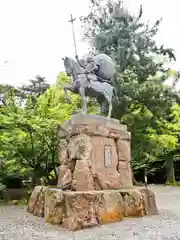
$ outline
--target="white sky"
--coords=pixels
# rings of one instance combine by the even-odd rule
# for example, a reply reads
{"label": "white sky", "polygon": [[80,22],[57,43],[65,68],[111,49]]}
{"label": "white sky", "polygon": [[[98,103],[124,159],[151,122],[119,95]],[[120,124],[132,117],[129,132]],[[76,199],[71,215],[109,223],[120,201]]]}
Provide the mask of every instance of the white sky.
{"label": "white sky", "polygon": [[[51,83],[55,82],[59,72],[63,70],[63,66],[61,58],[66,55],[74,57],[74,50],[71,30],[71,26],[68,22],[70,13],[77,17],[81,16],[88,12],[88,0],[0,0],[0,83],[7,83],[15,85],[23,83],[27,83],[28,79],[32,78],[38,74],[45,77]],[[177,55],[177,63],[174,65],[177,70],[180,63],[180,40],[179,27],[180,17],[178,0],[172,0],[169,6],[169,1],[157,0],[124,0],[125,4],[131,12],[138,10],[140,3],[142,3],[144,8],[144,18],[152,21],[162,17],[163,19],[157,39],[158,43],[164,44],[168,47],[174,48]],[[76,20],[75,26],[78,54],[81,55],[87,53],[87,43],[81,41],[81,33],[80,22]],[[5,60],[8,60],[8,64],[2,65]]]}

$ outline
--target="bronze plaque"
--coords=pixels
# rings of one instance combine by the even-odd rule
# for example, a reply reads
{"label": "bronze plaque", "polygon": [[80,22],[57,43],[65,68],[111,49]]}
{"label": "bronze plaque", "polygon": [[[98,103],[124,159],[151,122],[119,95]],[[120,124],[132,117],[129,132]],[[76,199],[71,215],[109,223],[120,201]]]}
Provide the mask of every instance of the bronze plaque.
{"label": "bronze plaque", "polygon": [[111,165],[112,159],[112,146],[110,145],[105,145],[104,148],[104,166],[107,167]]}

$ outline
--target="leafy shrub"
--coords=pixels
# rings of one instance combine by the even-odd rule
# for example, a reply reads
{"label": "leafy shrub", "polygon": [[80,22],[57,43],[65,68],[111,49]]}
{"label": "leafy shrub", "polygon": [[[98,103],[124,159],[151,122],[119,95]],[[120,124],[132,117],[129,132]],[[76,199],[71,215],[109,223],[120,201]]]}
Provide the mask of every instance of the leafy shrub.
{"label": "leafy shrub", "polygon": [[3,197],[3,195],[6,189],[6,186],[0,182],[0,199],[4,198]]}

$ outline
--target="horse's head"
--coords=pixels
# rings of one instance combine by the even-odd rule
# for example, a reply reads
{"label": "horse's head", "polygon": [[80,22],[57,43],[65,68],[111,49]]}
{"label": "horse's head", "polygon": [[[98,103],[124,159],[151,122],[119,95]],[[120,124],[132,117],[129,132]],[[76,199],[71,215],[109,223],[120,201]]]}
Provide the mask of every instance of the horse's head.
{"label": "horse's head", "polygon": [[73,74],[73,68],[74,70],[72,59],[71,59],[67,57],[63,58],[62,59],[64,63],[64,66],[66,70],[67,75],[70,76]]}
{"label": "horse's head", "polygon": [[64,57],[66,58],[62,58],[63,62],[64,62],[64,66],[66,70],[66,72],[68,76],[82,74],[80,73],[84,73],[84,69],[74,60],[68,57]]}

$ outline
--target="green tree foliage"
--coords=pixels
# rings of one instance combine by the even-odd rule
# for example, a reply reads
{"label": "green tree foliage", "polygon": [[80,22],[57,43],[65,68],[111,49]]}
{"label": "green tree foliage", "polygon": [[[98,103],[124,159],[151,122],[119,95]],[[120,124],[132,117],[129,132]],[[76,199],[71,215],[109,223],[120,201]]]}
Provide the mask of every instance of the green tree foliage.
{"label": "green tree foliage", "polygon": [[21,91],[25,94],[23,95],[30,95],[34,97],[35,98],[39,97],[42,94],[51,86],[46,82],[45,78],[38,75],[34,78],[36,79],[31,79],[29,82],[31,83],[28,85],[24,85],[21,87]]}
{"label": "green tree foliage", "polygon": [[[158,160],[158,156],[163,155],[172,151],[177,147],[178,138],[172,134],[168,124],[172,124],[168,121],[168,116],[172,114],[174,104],[179,101],[179,97],[174,87],[180,74],[169,69],[165,69],[164,64],[172,60],[176,60],[174,52],[171,48],[166,48],[163,46],[158,46],[154,38],[158,30],[161,20],[157,20],[153,26],[142,21],[143,8],[141,7],[137,16],[131,14],[122,6],[121,1],[117,2],[111,0],[107,1],[91,0],[90,11],[88,15],[81,18],[84,28],[84,37],[90,39],[91,46],[98,52],[104,52],[112,57],[116,64],[116,68],[117,72],[114,78],[114,83],[116,87],[119,100],[113,103],[114,106],[113,117],[120,119],[123,123],[127,124],[129,129],[132,133],[132,146],[133,166],[135,170],[150,168],[152,161]],[[168,87],[165,83],[171,76],[172,87]],[[160,125],[163,127],[161,133],[158,130]],[[166,121],[166,125],[162,124]]]}
{"label": "green tree foliage", "polygon": [[121,104],[115,107],[114,117],[118,118],[123,115],[131,104],[136,102],[145,105],[151,110],[157,111],[157,108],[161,107],[162,112],[172,104],[172,100],[177,97],[169,88],[164,86],[163,83],[169,76],[169,72],[163,68],[165,58],[166,61],[175,60],[175,56],[172,49],[167,49],[162,46],[158,47],[154,39],[161,21],[159,20],[152,26],[141,21],[143,10],[141,6],[138,16],[133,16],[125,9],[121,7],[121,1],[117,3],[113,1],[103,1],[93,0],[91,3],[91,10],[88,16],[82,18],[85,31],[84,36],[90,38],[92,46],[100,52],[104,52],[111,56],[115,60],[117,69],[117,74],[114,80],[119,98]]}
{"label": "green tree foliage", "polygon": [[32,98],[31,92],[26,94],[26,101],[22,104],[18,101],[16,101],[16,97],[14,89],[12,88],[7,91],[4,98],[4,103],[0,110],[0,119],[1,127],[0,142],[1,148],[0,155],[3,160],[3,168],[4,174],[15,174],[21,176],[32,176],[32,186],[38,183],[41,178],[47,183],[52,179],[57,180],[57,168],[59,164],[57,149],[61,140],[58,135],[58,129],[63,122],[71,116],[77,109],[79,100],[73,95],[73,104],[64,103],[64,91],[58,86],[58,82],[65,82],[69,80],[65,74],[61,74],[58,78],[57,85],[49,87],[45,92],[36,91],[34,96]]}
{"label": "green tree foliage", "polygon": [[[120,2],[91,0],[91,6],[89,15],[81,19],[84,26],[84,37],[89,39],[92,47],[99,52],[104,52],[113,57],[116,64],[116,74],[114,78],[114,83],[116,87],[119,101],[114,100],[113,104],[114,108],[113,112],[113,116],[128,126],[128,130],[132,133],[132,165],[135,173],[143,171],[152,176],[161,168],[166,168],[167,176],[167,182],[175,182],[174,162],[180,160],[180,113],[179,96],[175,88],[177,82],[179,77],[179,73],[171,69],[165,69],[164,64],[176,59],[172,49],[157,45],[154,39],[161,21],[159,20],[152,26],[142,21],[143,10],[141,6],[138,16],[130,14],[127,10],[122,7]],[[69,119],[71,115],[77,113],[81,107],[81,100],[79,96],[69,93],[69,95],[72,100],[72,104],[68,103],[65,99],[63,87],[71,82],[65,73],[61,72],[58,76],[55,84],[50,86],[43,77],[37,76],[26,85],[18,88],[8,85],[0,85],[0,193],[5,190],[8,178],[21,178],[25,179],[31,177],[31,186],[39,184],[41,178],[47,184],[56,183],[58,174],[57,169],[59,165],[58,153],[57,149],[62,139],[58,135],[58,130],[66,119]],[[95,114],[99,113],[97,104],[88,98],[89,112]],[[172,86],[168,86],[164,83],[170,78],[172,82]],[[158,163],[156,167],[153,163]]]}

